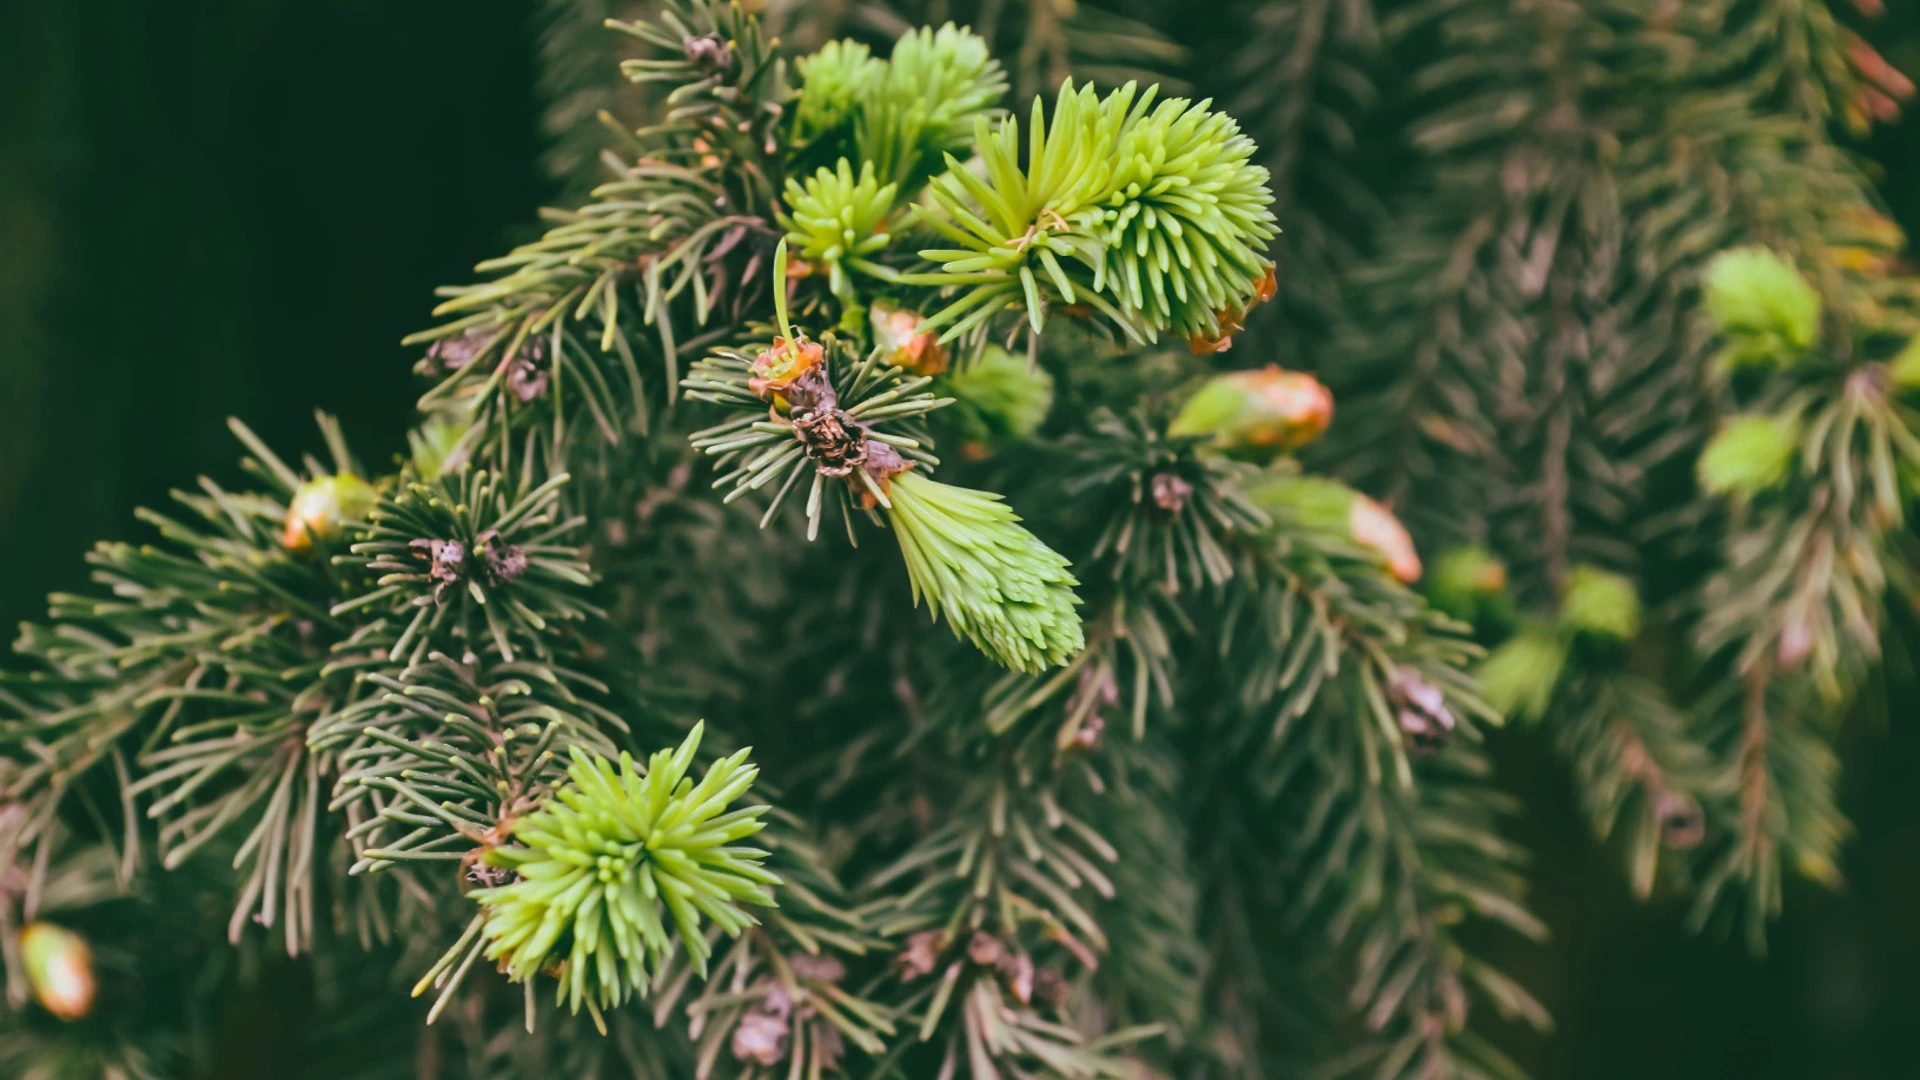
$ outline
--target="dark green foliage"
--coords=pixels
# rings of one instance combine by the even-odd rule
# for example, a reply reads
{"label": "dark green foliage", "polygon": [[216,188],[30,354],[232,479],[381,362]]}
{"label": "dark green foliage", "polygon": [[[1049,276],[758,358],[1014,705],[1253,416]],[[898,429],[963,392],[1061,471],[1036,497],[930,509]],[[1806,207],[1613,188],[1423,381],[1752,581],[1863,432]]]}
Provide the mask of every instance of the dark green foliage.
{"label": "dark green foliage", "polygon": [[[1736,928],[1758,947],[1793,873],[1831,882],[1841,840],[1832,721],[1870,685],[1894,597],[1912,596],[1910,515],[1920,457],[1909,379],[1920,291],[1893,263],[1902,243],[1828,126],[1863,122],[1901,89],[1819,1],[1380,0],[1218,5],[1190,33],[1233,35],[1235,62],[1196,70],[1205,99],[1134,78],[1184,55],[1135,21],[1091,5],[981,4],[977,28],[919,28],[872,4],[840,28],[837,9],[667,0],[585,45],[604,4],[551,5],[545,36],[557,163],[580,196],[536,238],[441,292],[437,325],[406,340],[428,385],[398,473],[368,480],[324,417],[332,461],[291,468],[242,427],[258,490],[183,492],[184,520],[142,512],[161,542],[96,551],[97,596],[58,594],[0,693],[0,939],[37,915],[186,879],[218,905],[239,948],[311,953],[318,1011],[349,1038],[312,1067],[385,1076],[411,1047],[418,1076],[972,1077],[1514,1077],[1481,1017],[1550,1025],[1534,995],[1481,951],[1488,940],[1541,938],[1487,742],[1541,738],[1559,754],[1594,832],[1619,850],[1634,893],[1687,892],[1697,924]],[[0,1064],[171,1076],[174,1044],[109,1012],[113,1034],[82,1051],[35,1013],[0,1025]],[[586,182],[585,111],[624,96],[639,112],[606,128],[608,178]],[[635,92],[594,91],[576,62],[612,41]]]}

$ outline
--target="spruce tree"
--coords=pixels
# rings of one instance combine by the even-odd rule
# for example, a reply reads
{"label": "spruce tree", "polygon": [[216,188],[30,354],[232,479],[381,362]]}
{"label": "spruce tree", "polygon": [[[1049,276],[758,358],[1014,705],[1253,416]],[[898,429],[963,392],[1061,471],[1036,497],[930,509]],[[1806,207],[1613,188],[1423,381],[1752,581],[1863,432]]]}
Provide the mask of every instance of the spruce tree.
{"label": "spruce tree", "polygon": [[202,1075],[207,1008],[281,953],[312,971],[311,1076],[518,1077],[1516,1077],[1483,1018],[1552,1023],[1528,989],[1478,950],[1494,934],[1542,937],[1488,741],[1533,738],[1554,748],[1594,833],[1639,896],[1686,894],[1695,926],[1762,950],[1789,876],[1838,881],[1837,732],[1884,685],[1878,662],[1916,596],[1912,516],[1920,485],[1920,284],[1852,141],[1894,117],[1914,86],[1861,35],[1877,4],[1790,0],[1228,0],[1197,14],[1150,2],[785,5],[550,0],[539,16],[551,168],[568,205],[545,213],[545,232],[443,290],[408,347],[423,391],[403,459],[366,461],[321,414],[316,439],[233,424],[248,482],[201,480],[143,519],[151,539],[95,549],[91,590],[56,593],[0,683],[0,1072],[30,1077]]}

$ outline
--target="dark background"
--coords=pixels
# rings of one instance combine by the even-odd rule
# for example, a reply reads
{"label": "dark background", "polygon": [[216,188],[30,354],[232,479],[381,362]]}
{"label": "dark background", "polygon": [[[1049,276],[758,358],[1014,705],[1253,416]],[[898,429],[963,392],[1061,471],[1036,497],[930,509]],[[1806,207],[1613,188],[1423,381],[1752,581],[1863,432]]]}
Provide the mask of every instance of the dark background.
{"label": "dark background", "polygon": [[[131,507],[155,504],[202,472],[231,478],[239,452],[222,421],[238,415],[281,450],[319,449],[311,409],[336,412],[362,457],[380,464],[400,448],[414,389],[399,337],[426,324],[433,285],[464,280],[472,263],[523,237],[550,185],[539,175],[529,15],[525,2],[369,0],[34,3],[0,3],[0,626],[43,615],[44,593],[84,583],[83,550],[96,539],[137,537]],[[1535,904],[1557,935],[1547,947],[1517,949],[1507,962],[1550,1006],[1561,1028],[1549,1040],[1509,1031],[1504,1041],[1540,1080],[1914,1077],[1920,1008],[1920,705],[1911,656],[1895,656],[1875,706],[1845,736],[1847,805],[1860,830],[1845,861],[1850,884],[1837,894],[1793,886],[1768,959],[1754,960],[1738,944],[1688,936],[1677,903],[1635,904],[1576,818],[1555,763],[1523,735],[1502,736],[1502,775],[1532,810],[1515,828],[1536,854]],[[1920,122],[1914,116],[1862,148],[1886,169],[1888,193],[1909,228],[1920,227]],[[1898,2],[1886,37],[1920,44],[1920,3]]]}

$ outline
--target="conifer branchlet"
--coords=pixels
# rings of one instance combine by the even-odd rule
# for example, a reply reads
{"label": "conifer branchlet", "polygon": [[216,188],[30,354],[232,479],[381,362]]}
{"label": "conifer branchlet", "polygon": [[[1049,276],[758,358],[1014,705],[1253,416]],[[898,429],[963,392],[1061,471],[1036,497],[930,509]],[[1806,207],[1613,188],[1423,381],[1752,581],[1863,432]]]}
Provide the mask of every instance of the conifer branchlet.
{"label": "conifer branchlet", "polygon": [[490,849],[484,863],[512,872],[513,881],[470,894],[485,910],[486,955],[499,961],[514,981],[526,981],[558,961],[561,997],[576,1011],[584,1000],[609,1009],[647,991],[651,974],[660,969],[677,940],[703,975],[710,948],[702,929],[703,916],[731,936],[757,923],[748,907],[771,906],[779,878],[759,867],[767,852],[735,844],[762,830],[765,806],[728,807],[746,793],[758,773],[742,750],[713,764],[697,784],[689,775],[704,731],[698,724],[679,748],[655,752],[641,769],[624,753],[617,764],[575,747],[567,779],[541,807],[511,823],[513,843]]}

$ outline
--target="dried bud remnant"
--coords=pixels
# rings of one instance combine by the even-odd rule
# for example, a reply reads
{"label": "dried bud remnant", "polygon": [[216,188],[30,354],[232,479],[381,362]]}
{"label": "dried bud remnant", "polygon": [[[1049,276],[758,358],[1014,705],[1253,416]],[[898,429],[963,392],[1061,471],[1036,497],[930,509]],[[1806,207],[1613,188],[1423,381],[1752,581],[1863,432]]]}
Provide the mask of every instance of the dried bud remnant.
{"label": "dried bud remnant", "polygon": [[1787,618],[1781,629],[1777,646],[1777,657],[1779,665],[1783,670],[1794,670],[1813,652],[1815,634],[1812,618],[1803,608],[1796,608]]}
{"label": "dried bud remnant", "polygon": [[1067,705],[1068,716],[1056,737],[1056,748],[1063,752],[1073,749],[1093,751],[1101,745],[1106,721],[1103,711],[1119,704],[1119,691],[1110,669],[1105,663],[1090,663],[1080,670],[1076,688]]}
{"label": "dried bud remnant", "polygon": [[496,530],[488,530],[475,538],[479,550],[484,556],[490,583],[497,585],[510,583],[526,573],[529,563],[528,557],[518,546],[502,543]]}
{"label": "dried bud remnant", "polygon": [[866,446],[864,466],[869,474],[880,480],[884,480],[907,470],[912,467],[893,446],[876,439],[869,438]]}
{"label": "dried bud remnant", "polygon": [[806,980],[831,984],[840,982],[846,975],[846,968],[840,960],[830,955],[822,955],[816,956],[802,953],[791,957],[788,962],[796,977]]}
{"label": "dried bud remnant", "polygon": [[435,582],[434,599],[436,603],[445,601],[447,593],[461,581],[464,573],[467,552],[464,544],[457,540],[415,539],[410,544],[417,556],[426,558],[430,560],[429,577]]}
{"label": "dried bud remnant", "polygon": [[967,951],[969,960],[975,964],[984,967],[997,968],[1008,959],[1010,954],[1000,939],[984,931],[976,931],[969,942]]}
{"label": "dried bud remnant", "polygon": [[1029,1004],[1033,997],[1035,986],[1035,967],[1029,955],[1022,952],[1013,957],[1003,968],[1009,992],[1022,1004]]}
{"label": "dried bud remnant", "polygon": [[538,367],[534,361],[525,357],[513,360],[504,379],[508,389],[521,404],[528,404],[545,394],[549,383],[549,374],[545,369]]}
{"label": "dried bud remnant", "polygon": [[1154,505],[1168,517],[1177,517],[1185,507],[1193,491],[1192,485],[1180,476],[1170,473],[1157,473],[1150,480],[1150,492]]}
{"label": "dried bud remnant", "polygon": [[931,974],[937,965],[941,948],[941,932],[929,930],[910,935],[904,949],[896,955],[894,963],[902,981],[911,981]]}
{"label": "dried bud remnant", "polygon": [[785,1059],[788,1050],[789,1028],[787,1017],[783,1014],[756,1009],[746,1013],[735,1028],[731,1040],[731,1050],[737,1060],[770,1067]]}
{"label": "dried bud remnant", "polygon": [[1106,721],[1100,714],[1094,713],[1086,717],[1074,732],[1071,745],[1080,749],[1090,751],[1097,750],[1102,742]]}
{"label": "dried bud remnant", "polygon": [[474,326],[456,336],[440,339],[429,346],[426,353],[428,372],[436,374],[454,372],[465,368],[494,341],[498,331]]}
{"label": "dried bud remnant", "polygon": [[795,434],[804,447],[807,457],[815,462],[821,475],[836,478],[850,476],[854,468],[866,462],[869,444],[864,426],[835,405],[794,413],[792,422]]}
{"label": "dried bud remnant", "polygon": [[1057,1008],[1064,1005],[1071,994],[1072,988],[1066,978],[1058,971],[1051,967],[1040,967],[1035,971],[1034,980],[1035,995],[1045,1002]]}
{"label": "dried bud remnant", "polygon": [[734,62],[733,52],[729,43],[716,33],[685,38],[682,44],[688,60],[705,70],[716,74],[725,75],[731,72]]}
{"label": "dried bud remnant", "polygon": [[509,883],[516,877],[511,869],[490,866],[475,861],[467,864],[466,875],[469,881],[484,888],[495,888]]}
{"label": "dried bud remnant", "polygon": [[472,574],[477,560],[485,584],[496,586],[508,584],[522,576],[529,567],[529,559],[519,547],[501,542],[498,530],[489,530],[475,537],[472,551],[459,539],[417,539],[410,542],[416,556],[429,561],[428,576],[435,584],[433,598],[436,603],[445,602],[449,593]]}
{"label": "dried bud remnant", "polygon": [[1396,670],[1388,688],[1388,695],[1397,712],[1397,722],[1403,734],[1407,737],[1410,749],[1419,754],[1433,753],[1444,747],[1455,731],[1456,721],[1446,704],[1443,693],[1411,667],[1402,665]]}
{"label": "dried bud remnant", "polygon": [[1684,795],[1662,790],[1654,799],[1653,812],[1660,828],[1662,840],[1667,848],[1677,851],[1686,851],[1698,846],[1705,839],[1706,827],[1704,813],[1696,801]]}

